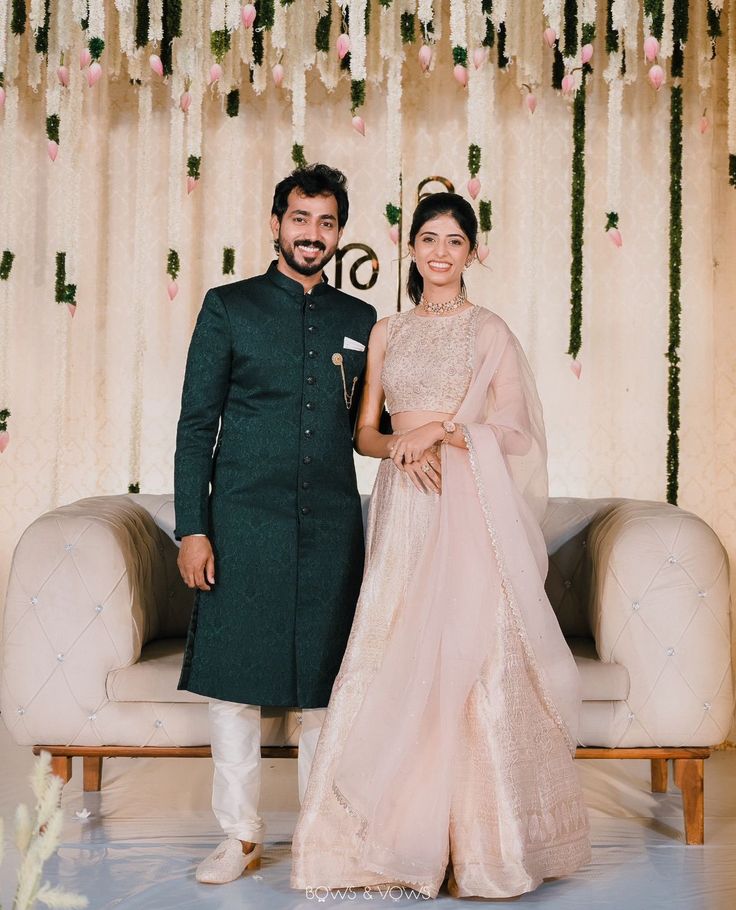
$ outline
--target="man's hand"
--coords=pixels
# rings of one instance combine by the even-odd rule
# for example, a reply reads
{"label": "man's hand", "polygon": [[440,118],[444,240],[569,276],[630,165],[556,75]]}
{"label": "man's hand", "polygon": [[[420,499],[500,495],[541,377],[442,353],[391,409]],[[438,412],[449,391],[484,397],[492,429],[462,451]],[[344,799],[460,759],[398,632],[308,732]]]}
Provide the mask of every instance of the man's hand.
{"label": "man's hand", "polygon": [[177,563],[182,579],[189,588],[197,588],[204,591],[209,591],[215,582],[215,571],[213,551],[209,540],[206,536],[191,535],[182,537]]}

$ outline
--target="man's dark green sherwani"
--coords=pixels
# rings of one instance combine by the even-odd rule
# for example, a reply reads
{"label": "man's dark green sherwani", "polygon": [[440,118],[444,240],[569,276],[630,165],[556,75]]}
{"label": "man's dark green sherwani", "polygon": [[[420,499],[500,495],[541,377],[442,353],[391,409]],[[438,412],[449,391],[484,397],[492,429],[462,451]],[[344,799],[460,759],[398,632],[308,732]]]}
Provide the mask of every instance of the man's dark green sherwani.
{"label": "man's dark green sherwani", "polygon": [[307,295],[301,285],[279,272],[273,263],[266,274],[208,291],[189,348],[175,456],[176,537],[197,533],[208,534],[214,549],[216,582],[210,592],[197,592],[179,687],[221,700],[269,706],[322,707],[327,704],[349,633],[362,576],[364,551],[361,509],[353,462],[352,435],[356,402],[347,410],[340,368],[331,362],[333,353],[342,354],[348,391],[364,369],[366,352],[344,348],[346,337],[365,346],[376,317],[374,308],[321,282]]}

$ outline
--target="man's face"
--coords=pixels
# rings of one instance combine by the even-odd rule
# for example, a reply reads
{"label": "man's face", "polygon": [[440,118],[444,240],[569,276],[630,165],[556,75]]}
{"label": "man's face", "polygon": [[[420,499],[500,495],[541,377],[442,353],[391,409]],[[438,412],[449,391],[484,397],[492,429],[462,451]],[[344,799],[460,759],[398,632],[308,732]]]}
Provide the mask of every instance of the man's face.
{"label": "man's face", "polygon": [[308,197],[295,188],[289,195],[287,209],[280,222],[274,214],[271,219],[272,234],[288,267],[301,276],[311,276],[320,272],[335,254],[342,232],[338,227],[337,201],[333,195]]}

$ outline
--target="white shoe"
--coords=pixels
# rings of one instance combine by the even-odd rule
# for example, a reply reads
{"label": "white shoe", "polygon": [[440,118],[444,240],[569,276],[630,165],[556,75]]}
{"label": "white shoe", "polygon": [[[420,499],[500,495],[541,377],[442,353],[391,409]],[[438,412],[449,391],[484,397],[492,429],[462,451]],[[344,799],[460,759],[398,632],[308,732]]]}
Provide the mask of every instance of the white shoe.
{"label": "white shoe", "polygon": [[234,838],[229,838],[224,841],[197,866],[196,873],[196,880],[201,883],[216,884],[223,884],[234,880],[240,877],[246,869],[254,870],[260,868],[262,849],[262,845],[257,843],[249,853],[244,854],[241,841]]}

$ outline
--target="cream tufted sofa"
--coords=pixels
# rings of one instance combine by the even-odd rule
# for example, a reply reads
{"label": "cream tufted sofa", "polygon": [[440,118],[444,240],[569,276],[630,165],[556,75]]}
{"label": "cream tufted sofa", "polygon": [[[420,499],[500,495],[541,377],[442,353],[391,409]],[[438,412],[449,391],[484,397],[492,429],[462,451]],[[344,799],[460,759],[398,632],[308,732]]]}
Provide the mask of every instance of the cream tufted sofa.
{"label": "cream tufted sofa", "polygon": [[[192,599],[177,572],[173,500],[171,495],[124,495],[88,498],[44,514],[25,531],[14,554],[4,614],[0,659],[0,709],[5,723],[18,744],[51,749],[57,773],[68,780],[72,756],[84,756],[85,788],[99,789],[103,755],[209,755],[206,699],[176,689]],[[583,694],[579,757],[644,757],[652,760],[652,790],[667,790],[668,759],[674,759],[675,781],[683,791],[687,842],[703,842],[703,759],[729,732],[734,705],[730,650],[730,613],[727,557],[717,537],[700,518],[663,503],[623,500],[552,499],[543,524],[551,561],[546,588],[582,674]],[[298,738],[298,711],[265,710],[263,738],[265,754],[292,754]]]}

